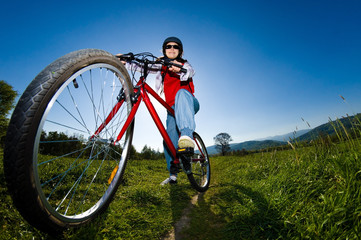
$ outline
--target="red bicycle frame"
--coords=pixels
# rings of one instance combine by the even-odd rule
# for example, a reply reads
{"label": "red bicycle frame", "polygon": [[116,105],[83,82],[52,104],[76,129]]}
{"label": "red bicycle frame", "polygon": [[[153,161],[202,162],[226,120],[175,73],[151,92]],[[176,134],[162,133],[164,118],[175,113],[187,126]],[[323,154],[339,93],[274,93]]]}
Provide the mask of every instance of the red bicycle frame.
{"label": "red bicycle frame", "polygon": [[[142,100],[145,104],[150,114],[162,136],[172,155],[175,160],[174,163],[179,163],[179,161],[176,157],[176,150],[166,130],[149,97],[148,93],[151,95],[161,104],[174,116],[174,111],[154,90],[145,82],[145,78],[141,77],[134,89],[134,96],[137,96],[136,100],[127,119],[118,136],[114,143],[118,142],[123,136],[130,125],[133,121]],[[112,110],[109,114],[104,122],[99,127],[91,138],[93,138],[99,134],[106,126],[112,119],[116,114],[125,100],[121,100],[114,106]]]}

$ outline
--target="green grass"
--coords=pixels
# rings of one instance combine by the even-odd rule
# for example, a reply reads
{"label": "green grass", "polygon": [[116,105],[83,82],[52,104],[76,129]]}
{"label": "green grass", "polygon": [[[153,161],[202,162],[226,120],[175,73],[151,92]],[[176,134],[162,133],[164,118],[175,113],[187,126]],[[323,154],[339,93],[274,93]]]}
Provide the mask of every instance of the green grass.
{"label": "green grass", "polygon": [[[183,209],[187,206],[191,197],[196,193],[190,186],[185,175],[180,177],[178,186],[160,186],[160,184],[168,175],[165,160],[137,160],[129,162],[125,174],[124,179],[112,203],[106,212],[90,224],[78,229],[72,229],[65,232],[63,236],[66,239],[156,239],[166,235],[176,221],[181,217]],[[12,204],[11,198],[7,193],[3,171],[3,166],[1,163],[0,172],[0,214],[5,217],[0,218],[0,239],[45,239],[51,238],[48,235],[38,231],[25,222]]]}
{"label": "green grass", "polygon": [[[350,143],[342,143],[337,145],[323,146],[318,145],[311,147],[287,151],[255,154],[244,157],[221,157],[213,159],[212,163],[213,171],[212,187],[201,199],[192,214],[192,228],[188,230],[188,239],[359,239],[361,235],[361,200],[360,196],[361,182],[360,142],[354,141],[352,146],[358,146],[358,151],[354,147],[350,150]],[[205,233],[202,228],[210,230]],[[201,218],[203,213],[207,218]],[[195,225],[200,226],[198,231]]]}
{"label": "green grass", "polygon": [[[198,196],[198,200],[190,212],[191,226],[181,232],[185,239],[361,239],[361,161],[361,142],[354,139],[346,139],[338,143],[320,141],[309,147],[299,147],[296,142],[291,150],[252,154],[242,157],[223,157],[211,158],[212,173],[211,186],[207,192]],[[197,194],[190,186],[185,175],[181,173],[178,186],[160,186],[159,183],[167,177],[164,160],[137,160],[129,162],[122,184],[108,210],[93,222],[79,229],[72,229],[64,232],[64,239],[161,239],[181,217],[183,211],[188,205],[192,197]],[[6,191],[2,166],[0,164],[0,239],[47,239],[49,236],[36,230],[25,222],[13,206],[11,200]]]}

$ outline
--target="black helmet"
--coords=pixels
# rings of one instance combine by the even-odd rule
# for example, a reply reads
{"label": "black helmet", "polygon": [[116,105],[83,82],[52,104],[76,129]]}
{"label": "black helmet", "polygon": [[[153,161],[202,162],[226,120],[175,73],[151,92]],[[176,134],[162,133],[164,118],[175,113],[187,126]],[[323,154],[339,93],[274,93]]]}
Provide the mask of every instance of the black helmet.
{"label": "black helmet", "polygon": [[177,58],[181,57],[183,52],[183,45],[180,39],[176,37],[168,37],[168,38],[164,40],[162,50],[163,48],[163,52],[164,56],[166,56],[165,53],[165,49],[166,45],[170,42],[174,42],[178,44],[180,48],[178,57]]}

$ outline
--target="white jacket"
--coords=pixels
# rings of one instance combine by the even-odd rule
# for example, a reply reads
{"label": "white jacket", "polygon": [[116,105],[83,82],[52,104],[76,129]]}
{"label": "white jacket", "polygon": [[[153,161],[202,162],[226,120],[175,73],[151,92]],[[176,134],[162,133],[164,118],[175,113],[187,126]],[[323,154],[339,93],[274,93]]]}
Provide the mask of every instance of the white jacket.
{"label": "white jacket", "polygon": [[[152,64],[148,69],[149,73],[156,74],[155,87],[155,89],[158,93],[160,89],[162,91],[163,86],[162,81],[162,77],[161,72],[162,64]],[[182,72],[178,73],[180,76],[180,80],[182,81],[186,81],[190,78],[191,78],[195,75],[195,71],[191,65],[187,62],[186,61],[182,67],[188,71],[185,73]],[[142,72],[143,68],[141,64],[137,62],[128,63],[128,61],[125,66],[128,70],[133,71]]]}

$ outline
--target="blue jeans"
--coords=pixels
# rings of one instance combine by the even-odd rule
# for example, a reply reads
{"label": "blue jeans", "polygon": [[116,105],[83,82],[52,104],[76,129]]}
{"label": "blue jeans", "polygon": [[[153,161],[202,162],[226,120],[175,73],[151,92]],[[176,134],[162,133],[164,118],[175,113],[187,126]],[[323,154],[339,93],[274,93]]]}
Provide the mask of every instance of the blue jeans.
{"label": "blue jeans", "polygon": [[[195,129],[195,123],[194,116],[199,110],[200,106],[198,100],[188,91],[184,89],[180,89],[177,93],[175,99],[175,105],[171,107],[175,110],[175,118],[168,112],[167,116],[166,125],[167,132],[172,142],[177,150],[179,136],[188,136],[193,139],[193,133]],[[177,175],[171,167],[171,163],[173,160],[172,154],[164,142],[164,152],[167,164],[167,167],[170,172],[170,175]]]}

